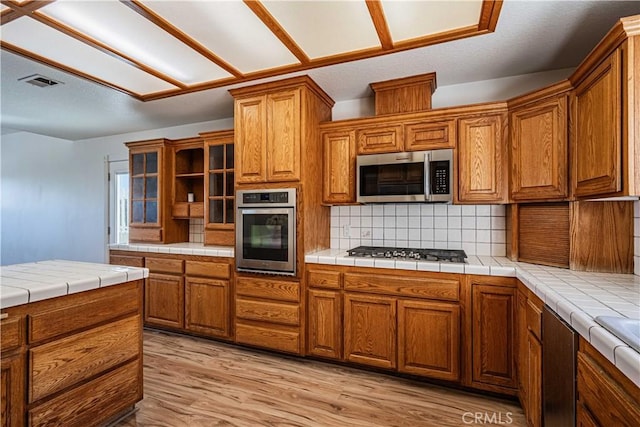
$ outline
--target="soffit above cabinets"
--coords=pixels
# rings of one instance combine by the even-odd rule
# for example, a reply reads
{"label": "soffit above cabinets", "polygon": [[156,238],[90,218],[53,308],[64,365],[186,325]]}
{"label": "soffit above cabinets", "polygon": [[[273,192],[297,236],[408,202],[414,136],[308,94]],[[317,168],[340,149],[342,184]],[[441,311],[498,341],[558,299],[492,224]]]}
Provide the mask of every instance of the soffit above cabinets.
{"label": "soffit above cabinets", "polygon": [[391,53],[492,32],[496,27],[502,0],[412,1],[377,0],[367,1],[245,1],[73,0],[41,1],[2,0],[0,46],[4,49],[125,93],[143,101],[162,98]]}

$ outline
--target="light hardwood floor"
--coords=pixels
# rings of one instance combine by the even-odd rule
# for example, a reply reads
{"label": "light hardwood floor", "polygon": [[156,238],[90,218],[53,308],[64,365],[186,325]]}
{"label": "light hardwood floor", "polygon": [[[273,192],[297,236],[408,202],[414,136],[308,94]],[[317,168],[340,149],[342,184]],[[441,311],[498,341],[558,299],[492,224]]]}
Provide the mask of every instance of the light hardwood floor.
{"label": "light hardwood floor", "polygon": [[380,426],[386,427],[397,426],[454,426],[475,425],[472,413],[481,413],[484,425],[490,425],[490,419],[501,425],[526,426],[521,408],[516,403],[400,378],[327,363],[251,350],[213,341],[147,330],[144,334],[144,400],[137,405],[137,411],[118,423],[117,427],[147,426],[188,427],[229,426],[309,426],[315,427]]}

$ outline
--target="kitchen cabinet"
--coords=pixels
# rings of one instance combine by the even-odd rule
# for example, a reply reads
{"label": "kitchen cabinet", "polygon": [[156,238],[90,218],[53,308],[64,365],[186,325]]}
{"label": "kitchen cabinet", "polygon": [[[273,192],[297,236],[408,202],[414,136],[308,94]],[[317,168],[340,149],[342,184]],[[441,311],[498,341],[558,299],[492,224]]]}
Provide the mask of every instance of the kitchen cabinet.
{"label": "kitchen cabinet", "polygon": [[[129,149],[130,186],[130,207],[129,242],[158,243],[170,243],[188,241],[188,223],[184,221],[174,221],[172,214],[172,172],[174,153],[170,147],[170,141],[163,139],[142,141],[125,143]],[[192,178],[185,178],[186,182]]]}
{"label": "kitchen cabinet", "polygon": [[518,328],[516,332],[518,341],[517,366],[519,397],[529,426],[542,426],[542,317],[543,302],[522,285],[519,284],[517,294],[517,322]]}
{"label": "kitchen cabinet", "polygon": [[188,277],[185,280],[185,329],[195,331],[210,336],[215,336],[228,337],[230,334],[230,315],[229,308],[230,288],[228,280],[218,280],[202,278]]}
{"label": "kitchen cabinet", "polygon": [[172,327],[173,328],[183,328],[184,324],[184,281],[182,276],[164,274],[150,273],[145,286],[145,324],[151,325]]}
{"label": "kitchen cabinet", "polygon": [[344,296],[344,342],[345,360],[351,362],[382,368],[395,369],[397,365],[396,354],[397,343],[396,318],[396,299],[391,297],[372,295],[364,295],[346,292]]}
{"label": "kitchen cabinet", "polygon": [[301,286],[299,280],[269,279],[258,276],[236,277],[235,298],[235,342],[295,354],[302,354],[304,347],[304,326],[302,320],[304,305],[301,298]]}
{"label": "kitchen cabinet", "polygon": [[2,333],[1,339],[0,384],[0,399],[1,427],[19,427],[24,425],[24,415],[25,377],[26,361],[24,348],[25,342],[25,319],[23,315],[7,315],[7,317],[1,320],[0,326]]}
{"label": "kitchen cabinet", "polygon": [[438,149],[455,148],[457,136],[456,129],[456,120],[453,118],[446,119],[445,118],[413,122],[410,121],[404,124],[404,147],[405,151],[418,151]]}
{"label": "kitchen cabinet", "polygon": [[510,173],[510,199],[516,202],[565,200],[568,196],[568,91],[572,88],[568,80],[509,101],[509,123],[511,140]]}
{"label": "kitchen cabinet", "polygon": [[234,233],[235,213],[235,171],[234,167],[235,159],[234,133],[232,130],[199,134],[204,138],[204,154],[206,166],[206,173],[204,179],[204,192],[206,196],[204,209],[205,225],[205,234],[204,238],[205,244],[233,246],[235,241]]}
{"label": "kitchen cabinet", "polygon": [[505,136],[506,113],[498,113],[472,117],[463,117],[458,120],[458,164],[457,168],[458,180],[458,187],[457,202],[462,203],[506,203],[507,190],[507,154]]}
{"label": "kitchen cabinet", "polygon": [[374,154],[398,152],[403,151],[404,147],[403,132],[403,128],[401,124],[397,123],[389,123],[387,124],[381,124],[373,126],[363,127],[356,130],[357,150],[357,154]]}
{"label": "kitchen cabinet", "polygon": [[301,127],[300,110],[301,94],[299,89],[294,89],[236,100],[234,124],[238,159],[237,182],[241,184],[261,182],[273,182],[300,181],[300,137]]}
{"label": "kitchen cabinet", "polygon": [[340,292],[331,290],[315,289],[308,289],[308,354],[333,359],[341,359],[342,355],[342,297]]}
{"label": "kitchen cabinet", "polygon": [[500,392],[512,395],[516,393],[515,350],[515,310],[516,298],[515,283],[513,279],[487,276],[466,276],[470,286],[471,300],[471,332],[470,385],[477,388]]}
{"label": "kitchen cabinet", "polygon": [[577,358],[577,390],[578,394],[577,411],[577,424],[587,426],[636,426],[640,417],[640,403],[638,399],[640,395],[640,389],[622,373],[608,360],[585,340],[581,336]]}
{"label": "kitchen cabinet", "polygon": [[[197,137],[173,141],[171,147],[173,150],[173,173],[172,216],[175,218],[204,218],[204,153],[203,142],[201,138]],[[193,194],[193,201],[189,201],[189,194]]]}
{"label": "kitchen cabinet", "polygon": [[348,203],[355,203],[356,199],[356,153],[355,130],[351,129],[339,129],[322,132],[323,152],[323,203],[331,204]]}
{"label": "kitchen cabinet", "polygon": [[461,320],[460,307],[455,304],[440,303],[428,301],[401,299],[398,302],[398,371],[433,378],[454,381],[460,380],[460,324]]}

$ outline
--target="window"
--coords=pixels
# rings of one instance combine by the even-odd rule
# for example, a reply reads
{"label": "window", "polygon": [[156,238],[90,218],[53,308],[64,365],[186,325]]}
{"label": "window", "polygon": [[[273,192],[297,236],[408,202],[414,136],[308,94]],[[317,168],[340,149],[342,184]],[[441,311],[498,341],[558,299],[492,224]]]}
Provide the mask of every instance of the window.
{"label": "window", "polygon": [[129,180],[128,161],[109,161],[109,228],[108,232],[109,236],[109,244],[126,244],[129,240],[129,211],[130,201]]}

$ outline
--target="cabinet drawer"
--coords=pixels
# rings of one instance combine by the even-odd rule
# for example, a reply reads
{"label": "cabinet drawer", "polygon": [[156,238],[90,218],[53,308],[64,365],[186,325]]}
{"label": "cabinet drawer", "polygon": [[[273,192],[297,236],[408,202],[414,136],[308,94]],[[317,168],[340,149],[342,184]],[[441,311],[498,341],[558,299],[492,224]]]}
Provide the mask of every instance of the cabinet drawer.
{"label": "cabinet drawer", "polygon": [[435,122],[413,123],[406,124],[404,129],[405,135],[405,151],[416,151],[447,148],[455,148],[456,135],[455,130],[455,120],[451,120]]}
{"label": "cabinet drawer", "polygon": [[140,296],[142,281],[138,281],[111,289],[99,296],[91,298],[87,297],[87,301],[73,301],[51,310],[29,315],[29,343],[31,344],[93,326],[129,313],[134,313],[138,311],[141,303]]}
{"label": "cabinet drawer", "polygon": [[345,273],[344,278],[344,283],[345,290],[371,293],[387,294],[406,296],[449,301],[459,301],[460,297],[460,283],[458,279],[413,278],[398,276],[372,275],[352,273]]}
{"label": "cabinet drawer", "polygon": [[108,419],[133,405],[142,398],[142,381],[138,381],[141,374],[140,362],[136,360],[91,381],[85,384],[33,408],[28,413],[30,426],[91,426],[96,424],[96,411],[98,406],[102,419]]}
{"label": "cabinet drawer", "polygon": [[528,299],[527,304],[526,312],[527,326],[528,330],[531,331],[540,341],[542,338],[541,328],[542,326],[542,310],[535,305],[533,301],[529,300]]}
{"label": "cabinet drawer", "polygon": [[300,302],[300,285],[296,282],[273,280],[257,278],[238,278],[236,282],[236,294],[240,295],[286,301],[296,302]]}
{"label": "cabinet drawer", "polygon": [[236,326],[236,343],[253,345],[276,350],[286,352],[300,354],[300,335],[299,331],[286,330],[262,326],[246,325],[239,322]]}
{"label": "cabinet drawer", "polygon": [[229,264],[225,263],[213,262],[186,261],[185,268],[185,272],[187,276],[196,276],[226,279],[230,278],[230,269]]}
{"label": "cabinet drawer", "polygon": [[279,302],[268,302],[243,299],[239,297],[236,301],[236,317],[251,320],[262,321],[295,326],[300,324],[300,309],[298,304],[285,303]]}
{"label": "cabinet drawer", "polygon": [[140,256],[116,255],[110,255],[110,264],[115,265],[121,265],[135,267],[144,267],[144,258]]}
{"label": "cabinet drawer", "polygon": [[19,315],[10,315],[1,321],[0,325],[1,331],[0,335],[1,349],[3,353],[22,346],[24,342],[24,317]]}
{"label": "cabinet drawer", "polygon": [[71,386],[85,379],[99,374],[139,355],[141,339],[141,316],[134,316],[49,343],[29,349],[29,403],[34,402],[46,396]]}
{"label": "cabinet drawer", "polygon": [[194,218],[203,218],[204,216],[204,203],[200,202],[194,202],[189,205],[189,217]]}
{"label": "cabinet drawer", "polygon": [[160,258],[156,258],[146,257],[146,267],[149,268],[150,272],[181,274],[183,273],[183,260],[177,259]]}
{"label": "cabinet drawer", "polygon": [[179,202],[181,203],[176,203],[172,205],[172,216],[178,218],[185,218],[189,217],[189,204],[185,202]]}
{"label": "cabinet drawer", "polygon": [[310,287],[326,288],[333,289],[340,289],[342,285],[341,282],[341,273],[337,271],[315,270],[309,270],[307,274],[307,282]]}
{"label": "cabinet drawer", "polygon": [[130,231],[129,240],[132,242],[162,242],[162,228],[142,228],[130,227]]}

